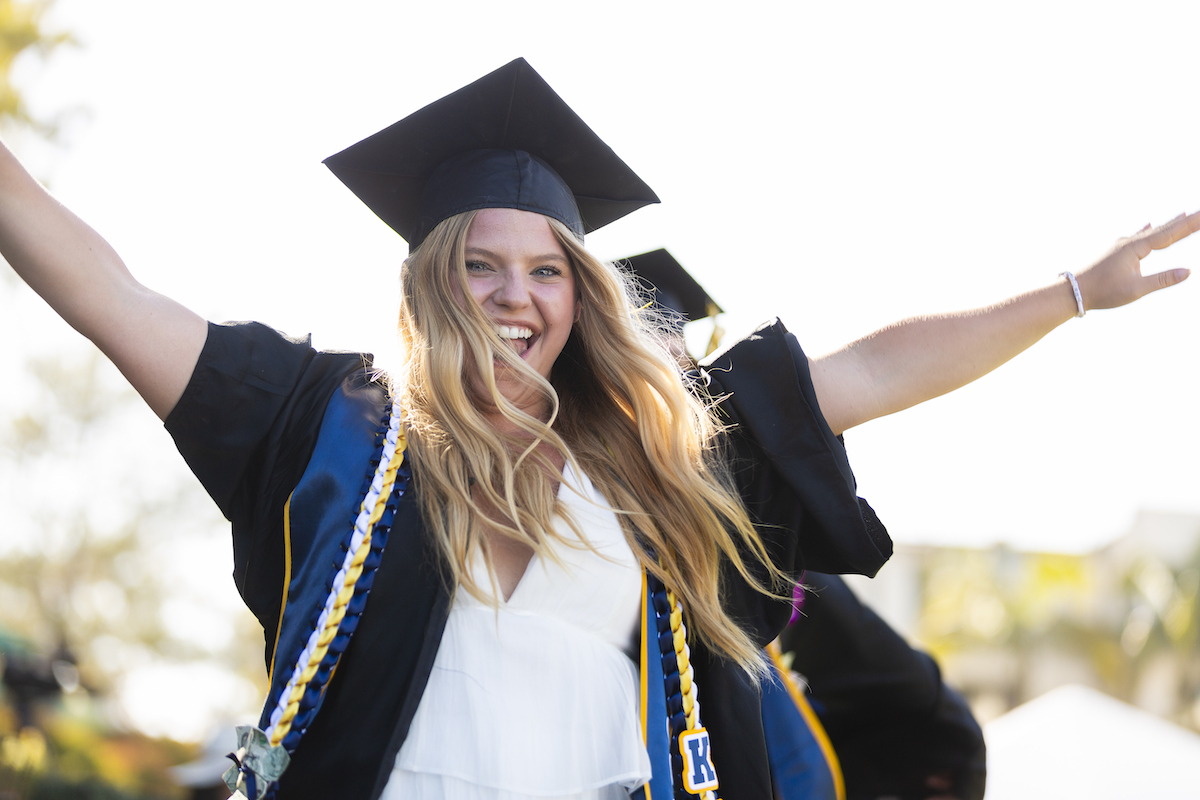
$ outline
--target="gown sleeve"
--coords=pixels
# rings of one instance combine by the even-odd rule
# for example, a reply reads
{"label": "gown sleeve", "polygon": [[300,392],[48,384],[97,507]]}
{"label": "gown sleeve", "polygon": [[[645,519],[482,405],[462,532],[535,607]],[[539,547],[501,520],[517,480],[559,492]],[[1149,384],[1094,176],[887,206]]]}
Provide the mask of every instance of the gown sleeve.
{"label": "gown sleeve", "polygon": [[[716,403],[717,416],[729,427],[722,446],[734,483],[774,563],[798,580],[804,568],[874,575],[891,554],[891,540],[871,509],[856,496],[856,486],[842,443],[830,430],[819,408],[806,357],[796,340],[777,319],[700,363],[700,389]],[[692,650],[697,682],[707,700],[704,715],[721,776],[723,797],[770,797],[772,793],[758,688],[742,669],[698,646]],[[774,639],[785,626],[791,614],[791,603],[766,596],[749,587],[726,561],[722,579],[722,603],[727,613],[762,647]]]}
{"label": "gown sleeve", "polygon": [[[805,355],[795,337],[776,319],[700,363],[702,386],[717,404],[717,418],[730,426],[724,446],[734,482],[776,565],[798,577],[805,568],[830,573],[854,573],[873,576],[892,554],[892,544],[886,530],[866,502],[857,497],[855,481],[841,439],[833,434],[820,411]],[[748,590],[727,595],[727,609],[767,643],[785,625],[790,607]]]}
{"label": "gown sleeve", "polygon": [[234,578],[243,599],[269,632],[275,631],[283,580],[283,506],[304,470],[313,449],[326,404],[335,389],[348,374],[369,367],[369,355],[314,351],[308,337],[292,338],[262,324],[251,323],[209,324],[206,342],[185,392],[164,423],[179,451],[232,526],[234,546]]}

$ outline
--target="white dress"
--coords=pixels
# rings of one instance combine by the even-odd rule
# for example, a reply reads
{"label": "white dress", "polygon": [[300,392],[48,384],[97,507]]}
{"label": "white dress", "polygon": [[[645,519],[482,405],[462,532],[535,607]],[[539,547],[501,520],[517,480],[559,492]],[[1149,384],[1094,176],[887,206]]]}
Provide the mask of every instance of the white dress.
{"label": "white dress", "polygon": [[[534,556],[509,600],[496,609],[479,602],[460,589],[455,597],[430,678],[381,800],[618,800],[650,779],[650,764],[641,738],[638,671],[630,656],[640,615],[641,571],[613,513],[585,476],[577,476],[568,468],[560,498],[601,556],[583,546],[556,548],[563,565]],[[555,529],[570,541],[579,541],[560,517]],[[481,562],[474,571],[488,586]]]}

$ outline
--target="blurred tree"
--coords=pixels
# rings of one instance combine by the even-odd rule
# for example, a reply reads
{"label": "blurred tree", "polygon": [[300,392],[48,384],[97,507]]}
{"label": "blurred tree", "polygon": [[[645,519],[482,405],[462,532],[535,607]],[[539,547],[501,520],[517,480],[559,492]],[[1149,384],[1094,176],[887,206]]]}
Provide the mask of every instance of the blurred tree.
{"label": "blurred tree", "polygon": [[987,550],[928,548],[921,550],[922,607],[917,637],[942,660],[947,676],[990,718],[1065,682],[1085,683],[1123,701],[1200,731],[1200,523],[1197,519],[1193,531],[1180,537],[1195,544],[1163,548],[1153,538],[1131,535],[1099,551],[1085,555],[1019,552],[1000,546]]}
{"label": "blurred tree", "polygon": [[[207,640],[168,618],[181,593],[178,578],[163,566],[169,544],[207,530],[219,540],[211,505],[179,469],[159,468],[144,442],[130,440],[129,430],[153,431],[147,410],[90,343],[66,346],[46,343],[39,357],[12,356],[0,367],[7,378],[0,399],[0,713],[0,799],[13,800],[40,798],[176,798],[184,795],[169,779],[166,767],[192,756],[192,749],[122,731],[122,716],[114,699],[131,684],[130,673],[149,661],[184,663],[198,658],[261,679],[261,631],[244,618],[230,619],[223,609],[209,610],[226,635]],[[49,30],[45,20],[55,0],[0,0],[0,131],[24,145],[56,144],[64,114],[49,116],[26,101],[27,65],[74,41],[71,34]],[[35,301],[9,270],[0,268],[0,337],[33,345],[23,308]],[[193,694],[212,694],[212,687],[199,686]]]}
{"label": "blurred tree", "polygon": [[220,562],[227,546],[221,519],[172,453],[164,436],[130,436],[130,430],[152,434],[151,414],[100,353],[92,349],[84,357],[41,359],[28,362],[23,387],[30,396],[0,432],[0,474],[11,497],[0,526],[0,625],[31,639],[43,652],[68,651],[75,655],[83,685],[102,693],[116,689],[130,670],[156,660],[176,662],[210,661],[256,682],[262,681],[261,634],[242,617],[229,619],[229,607],[210,600],[222,589],[229,596],[231,586],[201,587],[198,595],[182,584],[178,573],[189,571],[178,548],[192,543],[204,549],[223,548],[214,560]]}
{"label": "blurred tree", "polygon": [[[261,630],[246,611],[212,599],[222,590],[232,595],[228,580],[218,573],[196,592],[179,576],[197,568],[179,548],[218,550],[217,563],[226,554],[225,528],[206,497],[170,452],[166,437],[130,436],[130,431],[153,433],[149,412],[99,352],[89,349],[86,355],[30,360],[18,384],[28,395],[0,432],[0,627],[32,643],[25,650],[41,655],[46,680],[34,685],[32,675],[7,687],[8,716],[0,721],[0,797],[4,788],[3,773],[51,772],[77,781],[96,777],[125,791],[171,797],[169,790],[150,791],[142,757],[89,759],[80,754],[104,750],[98,743],[78,747],[63,731],[84,730],[97,742],[133,741],[117,731],[139,720],[126,703],[142,688],[132,676],[147,668],[205,665],[203,675],[228,674],[244,691],[229,696],[228,680],[174,686],[172,700],[198,694],[208,714],[225,718],[243,713],[262,691]],[[65,716],[56,692],[36,691],[62,677],[75,678],[84,690],[68,696]],[[39,748],[29,727],[33,723],[44,733],[45,746]]]}
{"label": "blurred tree", "polygon": [[22,92],[12,81],[12,69],[15,61],[25,55],[35,54],[44,58],[60,46],[75,42],[69,33],[47,31],[43,26],[43,19],[56,0],[36,0],[21,2],[14,0],[0,0],[0,119],[24,125],[47,137],[54,137],[59,127],[55,121],[37,118],[30,113]]}
{"label": "blurred tree", "polygon": [[[45,59],[62,46],[77,43],[69,32],[46,30],[44,19],[57,0],[0,0],[0,131],[7,137],[32,133],[32,139],[48,143],[57,143],[67,109],[61,110],[52,118],[37,115],[30,110],[25,94],[14,74],[14,66],[31,58]],[[18,284],[18,280],[13,272],[7,269],[0,269],[0,286]]]}

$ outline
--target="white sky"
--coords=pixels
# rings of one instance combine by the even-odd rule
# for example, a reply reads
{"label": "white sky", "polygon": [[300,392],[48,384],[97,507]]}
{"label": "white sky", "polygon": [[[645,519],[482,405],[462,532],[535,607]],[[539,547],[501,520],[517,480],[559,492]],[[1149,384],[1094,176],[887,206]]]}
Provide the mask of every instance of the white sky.
{"label": "white sky", "polygon": [[[778,314],[814,355],[903,316],[985,303],[1042,284],[1101,255],[1116,237],[1200,206],[1200,167],[1196,162],[1195,40],[1200,4],[1006,3],[610,3],[606,4],[224,0],[185,4],[145,0],[59,0],[54,19],[83,43],[27,75],[26,91],[44,113],[82,105],[90,117],[69,128],[68,147],[52,159],[29,149],[59,198],[107,236],[142,280],[214,319],[258,318],[292,333],[312,331],[318,347],[388,351],[403,243],[328,173],[320,159],[522,54],[658,193],[663,201],[590,236],[593,252],[610,259],[666,245],[729,312],[721,323],[733,337]],[[1072,321],[1015,362],[963,391],[847,434],[861,489],[899,541],[982,545],[999,539],[1036,549],[1088,549],[1123,531],[1138,507],[1200,512],[1195,366],[1200,362],[1200,280],[1125,308]],[[1200,265],[1198,240],[1150,258],[1147,270]],[[30,335],[54,338],[61,327],[35,313]]]}

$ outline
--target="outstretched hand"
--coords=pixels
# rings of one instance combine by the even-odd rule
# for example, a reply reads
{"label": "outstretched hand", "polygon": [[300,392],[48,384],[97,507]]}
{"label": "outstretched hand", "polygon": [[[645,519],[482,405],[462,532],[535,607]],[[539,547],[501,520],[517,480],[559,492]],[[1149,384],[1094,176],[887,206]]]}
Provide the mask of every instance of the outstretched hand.
{"label": "outstretched hand", "polygon": [[1178,284],[1189,276],[1190,269],[1178,268],[1150,275],[1142,275],[1141,261],[1154,250],[1164,249],[1200,229],[1200,211],[1190,215],[1182,214],[1164,225],[1152,228],[1149,224],[1136,234],[1120,239],[1109,253],[1077,275],[1085,309],[1113,308],[1127,304],[1152,292]]}
{"label": "outstretched hand", "polygon": [[[812,377],[820,406],[832,430],[837,434],[868,420],[899,411],[968,384],[1025,350],[1076,313],[1076,303],[1071,287],[1062,280],[980,309],[912,318],[890,325],[812,362]],[[1148,226],[1132,236],[1119,240],[1109,253],[1076,275],[1085,309],[1111,308],[1127,304],[1152,292],[1183,282],[1191,270],[1180,268],[1143,276],[1140,262],[1154,250],[1161,250],[1200,230],[1200,212],[1182,215],[1157,228]]]}

